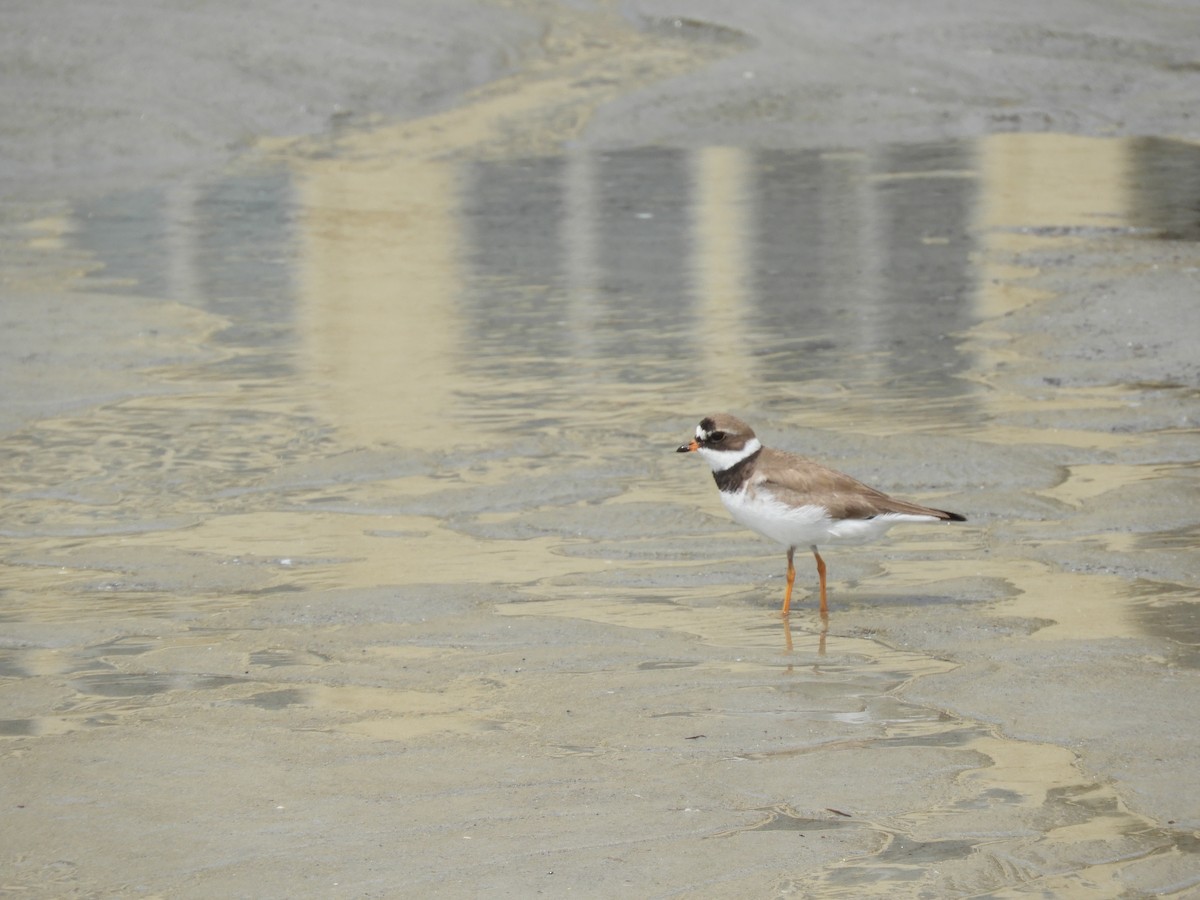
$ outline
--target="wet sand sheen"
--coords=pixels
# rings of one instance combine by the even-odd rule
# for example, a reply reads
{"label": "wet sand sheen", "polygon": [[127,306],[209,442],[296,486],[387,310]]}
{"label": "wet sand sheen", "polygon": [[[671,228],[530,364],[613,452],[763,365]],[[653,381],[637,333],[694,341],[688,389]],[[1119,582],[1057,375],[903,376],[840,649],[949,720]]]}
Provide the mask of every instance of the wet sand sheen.
{"label": "wet sand sheen", "polygon": [[[86,402],[66,409],[44,400],[5,437],[0,740],[8,795],[6,882],[29,896],[148,890],[182,896],[289,891],[299,884],[363,895],[529,892],[864,896],[1046,892],[1074,896],[1182,891],[1195,882],[1194,725],[1179,720],[1197,692],[1184,629],[1152,617],[1196,592],[1177,538],[1195,526],[1188,424],[1165,349],[1150,364],[1097,341],[1124,320],[1071,321],[1071,283],[1117,252],[1116,283],[1169,260],[1140,236],[1155,227],[1148,177],[1195,147],[1041,134],[850,149],[558,148],[607,97],[732,51],[728,44],[660,46],[642,34],[618,66],[609,47],[575,43],[562,22],[546,64],[447,113],[392,128],[342,134],[329,158],[285,145],[272,165],[89,201],[59,224],[33,229],[38,252],[83,254],[93,274],[62,295],[84,318],[21,307],[40,335],[117,362]],[[670,451],[714,404],[754,416],[775,445],[804,451],[891,491],[964,510],[973,524],[959,534],[896,530],[888,543],[831,557],[833,620],[825,631],[803,596],[788,624],[774,614],[782,588],[780,553],[727,523],[705,478]],[[113,237],[134,209],[167,222],[171,246]],[[521,129],[550,105],[570,127]]]}
{"label": "wet sand sheen", "polygon": [[[123,746],[123,729],[173,742],[172,722],[185,712],[195,733],[255,727],[268,735],[325,735],[328,754],[366,754],[373,770],[403,757],[406,784],[443,783],[428,796],[440,803],[503,783],[516,792],[485,819],[414,818],[434,831],[409,834],[410,864],[426,856],[447,827],[495,844],[523,803],[553,796],[554,820],[578,802],[554,785],[582,782],[602,809],[663,766],[682,769],[642,799],[707,782],[682,808],[688,827],[626,813],[555,851],[575,867],[621,822],[623,852],[690,856],[691,884],[757,885],[776,868],[774,844],[738,849],[740,875],[704,873],[702,860],[677,842],[764,834],[839,835],[832,857],[819,851],[794,862],[828,891],[883,891],[938,866],[938,884],[981,890],[1046,880],[1065,858],[1074,860],[1065,889],[1116,872],[1125,880],[1172,846],[1173,836],[1126,807],[1111,785],[1080,772],[1078,756],[1052,743],[1012,739],[980,721],[903,699],[918,686],[963,668],[922,651],[887,647],[870,617],[893,619],[885,631],[902,635],[933,617],[1046,644],[1128,638],[1138,627],[1124,609],[1131,590],[1123,577],[1059,571],[1052,563],[984,553],[990,526],[954,534],[903,532],[879,548],[837,553],[833,626],[825,633],[803,605],[786,625],[773,615],[781,582],[777,553],[725,523],[697,472],[670,466],[675,432],[635,434],[619,422],[654,423],[658,407],[696,388],[657,381],[594,377],[614,365],[642,365],[594,346],[539,404],[528,349],[484,344],[468,355],[472,326],[460,303],[481,275],[460,269],[446,223],[409,248],[423,266],[367,264],[395,238],[396,202],[389,217],[363,215],[353,198],[381,197],[372,171],[356,193],[334,190],[347,215],[305,214],[306,296],[286,377],[259,376],[222,394],[200,393],[153,401],[184,423],[266,400],[246,424],[268,438],[206,488],[206,443],[144,460],[156,479],[185,487],[154,499],[162,524],[104,533],[93,510],[124,509],[139,477],[73,475],[82,503],[74,537],[55,536],[53,495],[24,494],[22,516],[35,525],[8,566],[27,601],[12,632],[33,645],[51,640],[47,625],[71,621],[80,638],[6,653],[16,677],[42,685],[53,713],[13,714],[3,732],[15,739],[62,740],[60,763],[86,746]],[[872,447],[900,436],[938,457],[967,441],[975,463],[948,486],[932,471],[914,486],[947,490],[1010,453],[1011,426],[976,425],[965,439],[961,421],[978,397],[962,391],[880,431],[860,415],[888,402],[861,389],[825,398],[813,380],[802,440],[877,467]],[[1050,468],[1034,495],[1060,509],[1086,509],[1110,493],[1178,474],[1180,466],[1086,462]],[[279,466],[268,448],[289,446],[283,426],[316,418],[326,434]],[[436,769],[446,754],[473,759],[486,748],[496,762],[454,783]],[[1021,412],[1098,408],[1068,392],[1049,399],[1005,401]],[[58,432],[49,454],[69,474],[75,448],[66,434],[96,431],[93,426]],[[103,473],[105,453],[128,460],[138,445],[118,440],[92,450]],[[419,289],[421,317],[391,300],[398,283]],[[1090,432],[1040,434],[1062,447],[1095,446]],[[106,411],[110,419],[145,417],[138,400]],[[244,767],[271,753],[267,742],[235,756]],[[542,817],[525,814],[526,838],[544,841]],[[210,749],[191,763],[223,778]],[[904,480],[906,456],[898,456],[882,477]],[[443,165],[424,188],[457,184]],[[220,446],[238,445],[236,420],[226,423]],[[697,288],[722,293],[724,281],[710,272]],[[705,328],[725,314],[715,306],[696,319]],[[1118,392],[1100,410],[1124,408]],[[1138,447],[1134,435],[1108,447]]]}

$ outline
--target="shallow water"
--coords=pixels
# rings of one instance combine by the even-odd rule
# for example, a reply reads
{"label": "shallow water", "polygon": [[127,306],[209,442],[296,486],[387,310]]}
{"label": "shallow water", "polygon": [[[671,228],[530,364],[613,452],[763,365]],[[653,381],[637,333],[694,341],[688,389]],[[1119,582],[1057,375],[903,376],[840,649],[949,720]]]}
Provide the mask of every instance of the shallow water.
{"label": "shallow water", "polygon": [[[916,887],[962,894],[1174,889],[1193,882],[1195,840],[1130,807],[1118,780],[1096,777],[1051,729],[912,699],[955,675],[963,658],[1092,640],[1080,653],[1101,661],[1115,640],[1129,653],[1195,668],[1195,577],[1174,536],[1194,530],[1194,427],[1176,385],[1099,379],[1090,357],[1064,363],[1007,320],[1048,296],[1045,272],[1067,272],[1114,241],[1194,238],[1199,148],[1182,142],[1000,134],[978,142],[819,151],[638,149],[551,157],[417,161],[384,153],[302,158],[91,200],[33,228],[42,268],[62,270],[62,308],[23,304],[33,352],[104,361],[95,380],[47,368],[36,412],[6,409],[2,452],[3,722],[9,770],[55,810],[83,796],[79,828],[116,824],[112,841],[137,845],[171,810],[165,797],[126,783],[140,765],[172,785],[170,760],[205,780],[248,790],[232,769],[269,770],[262,802],[311,806],[286,831],[316,841],[315,823],[350,814],[370,832],[403,837],[412,884],[445,885],[444,840],[454,834],[457,874],[480,887],[498,858],[531,878],[548,860],[588,884],[613,887],[604,860],[679,890],[816,890],[827,896],[893,895]],[[745,415],[770,443],[808,453],[886,489],[968,514],[968,527],[897,531],[887,544],[830,555],[832,623],[826,631],[807,608],[779,622],[783,553],[727,523],[705,470],[671,453],[701,415],[723,408]],[[255,863],[236,860],[237,835],[274,854],[257,811],[199,853],[223,874],[196,876],[212,890],[253,877]],[[89,755],[103,757],[98,782],[130,800],[126,815],[97,811],[103,795],[45,776]],[[295,773],[316,765],[338,766],[339,777],[300,790]],[[736,870],[696,843],[736,842]],[[378,802],[382,789],[406,801],[403,826]],[[1005,692],[1002,669],[973,681],[984,694]],[[780,840],[807,841],[791,875]],[[46,863],[27,848],[26,888]],[[1132,512],[1106,519],[1115,498]],[[364,761],[352,776],[336,759]],[[105,880],[81,869],[83,888]],[[290,861],[317,878],[317,862]]]}

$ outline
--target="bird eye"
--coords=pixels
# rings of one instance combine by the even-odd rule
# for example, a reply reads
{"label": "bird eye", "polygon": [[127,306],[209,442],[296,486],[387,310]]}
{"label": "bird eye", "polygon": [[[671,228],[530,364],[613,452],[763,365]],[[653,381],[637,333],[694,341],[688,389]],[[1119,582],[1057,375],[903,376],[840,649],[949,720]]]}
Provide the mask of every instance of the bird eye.
{"label": "bird eye", "polygon": [[718,443],[725,439],[726,434],[722,431],[713,431],[708,436],[708,442],[713,443]]}

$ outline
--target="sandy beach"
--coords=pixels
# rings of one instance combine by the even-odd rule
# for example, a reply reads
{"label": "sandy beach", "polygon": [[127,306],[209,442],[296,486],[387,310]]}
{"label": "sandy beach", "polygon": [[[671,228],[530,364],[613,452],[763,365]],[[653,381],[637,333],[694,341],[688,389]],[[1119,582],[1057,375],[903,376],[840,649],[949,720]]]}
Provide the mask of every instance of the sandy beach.
{"label": "sandy beach", "polygon": [[[0,893],[17,897],[1020,897],[1190,897],[1200,886],[1200,635],[1197,461],[1200,310],[1200,65],[1195,4],[1004,3],[560,2],[161,4],[16,3],[0,14],[6,87],[0,105],[0,775]],[[964,525],[898,529],[882,544],[829,551],[830,620],[815,615],[816,574],[804,553],[792,615],[780,620],[785,552],[728,521],[706,466],[673,452],[703,415],[724,409],[749,420],[768,444],[810,455],[887,491],[967,515]]]}

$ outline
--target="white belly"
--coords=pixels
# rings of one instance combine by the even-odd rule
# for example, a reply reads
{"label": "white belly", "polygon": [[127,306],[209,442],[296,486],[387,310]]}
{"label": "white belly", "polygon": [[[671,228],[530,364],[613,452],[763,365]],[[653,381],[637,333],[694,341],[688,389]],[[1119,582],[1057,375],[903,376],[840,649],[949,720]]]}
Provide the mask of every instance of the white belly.
{"label": "white belly", "polygon": [[888,513],[868,519],[838,520],[831,518],[824,507],[813,505],[795,507],[786,505],[760,490],[756,494],[720,492],[721,499],[735,521],[774,541],[789,547],[807,547],[834,544],[854,544],[870,542],[879,538],[893,525],[904,522],[937,522],[936,517]]}

